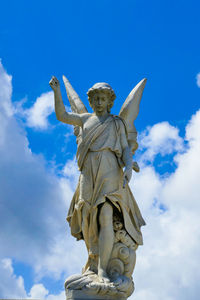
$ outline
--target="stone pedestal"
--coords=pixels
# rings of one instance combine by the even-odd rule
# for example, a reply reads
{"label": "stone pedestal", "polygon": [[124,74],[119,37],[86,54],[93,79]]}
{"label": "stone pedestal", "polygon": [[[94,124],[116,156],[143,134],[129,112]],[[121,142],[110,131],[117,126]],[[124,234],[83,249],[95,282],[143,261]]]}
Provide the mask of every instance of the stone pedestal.
{"label": "stone pedestal", "polygon": [[112,296],[108,295],[97,295],[91,294],[82,290],[67,290],[66,293],[66,300],[126,300],[126,298],[117,296],[115,295]]}

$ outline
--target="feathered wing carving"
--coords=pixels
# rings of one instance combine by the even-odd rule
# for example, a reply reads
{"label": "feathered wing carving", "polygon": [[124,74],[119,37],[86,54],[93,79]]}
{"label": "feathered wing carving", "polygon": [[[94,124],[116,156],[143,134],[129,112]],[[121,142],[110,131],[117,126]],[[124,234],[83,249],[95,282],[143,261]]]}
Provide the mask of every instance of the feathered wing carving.
{"label": "feathered wing carving", "polygon": [[67,94],[71,107],[72,111],[79,114],[86,113],[88,112],[85,106],[76,92],[73,88],[68,79],[63,75],[63,79],[65,86]]}
{"label": "feathered wing carving", "polygon": [[[63,79],[67,94],[70,104],[72,112],[78,113],[79,114],[86,113],[88,112],[85,106],[76,92],[73,88],[72,86],[66,77],[63,74]],[[81,128],[78,126],[74,126],[74,133],[77,138],[77,143],[78,143],[80,135],[81,135]]]}
{"label": "feathered wing carving", "polygon": [[[130,93],[122,106],[121,110],[120,111],[119,116],[124,119],[126,124],[127,124],[128,138],[129,147],[130,147],[133,155],[138,147],[137,138],[137,132],[134,123],[138,115],[139,111],[139,107],[143,92],[147,79],[145,78],[139,82]],[[138,172],[139,168],[136,162],[134,162],[133,165],[133,169]]]}

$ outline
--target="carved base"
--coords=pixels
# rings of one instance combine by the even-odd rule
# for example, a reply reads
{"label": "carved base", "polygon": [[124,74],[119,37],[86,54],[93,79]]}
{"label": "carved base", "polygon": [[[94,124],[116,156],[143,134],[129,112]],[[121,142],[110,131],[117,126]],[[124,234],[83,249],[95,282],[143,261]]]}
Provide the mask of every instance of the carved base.
{"label": "carved base", "polygon": [[67,290],[66,293],[66,300],[99,300],[126,300],[126,298],[113,296],[107,295],[96,295],[90,294],[85,291],[81,290]]}
{"label": "carved base", "polygon": [[106,272],[109,280],[105,280],[99,279],[98,274],[98,256],[94,257],[90,256],[82,274],[73,275],[68,278],[65,283],[65,288],[67,300],[89,299],[93,300],[97,299],[102,300],[110,300],[114,299],[125,300],[133,293],[134,289],[134,284],[132,278],[132,274],[135,266],[136,258],[136,250],[138,246],[135,241],[131,238],[125,229],[124,230],[123,224],[120,219],[116,216],[113,221],[113,226],[115,234],[115,238],[113,247],[109,262],[108,263]]}
{"label": "carved base", "polygon": [[115,281],[111,282],[99,282],[97,274],[91,273],[90,274],[74,275],[71,276],[66,280],[65,285],[66,296],[67,300],[74,299],[97,299],[101,300],[110,299],[126,299],[133,293],[134,289],[134,284],[131,278],[124,276],[118,276]]}

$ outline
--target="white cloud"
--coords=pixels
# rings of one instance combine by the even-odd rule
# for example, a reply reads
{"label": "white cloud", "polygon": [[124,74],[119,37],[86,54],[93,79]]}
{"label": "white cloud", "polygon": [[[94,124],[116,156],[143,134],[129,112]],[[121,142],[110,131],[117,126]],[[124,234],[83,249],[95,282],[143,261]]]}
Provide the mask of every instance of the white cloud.
{"label": "white cloud", "polygon": [[25,114],[27,118],[27,122],[28,126],[33,127],[39,129],[47,129],[48,125],[49,127],[48,119],[47,119],[49,115],[51,115],[54,110],[54,97],[53,92],[46,92],[48,93],[43,93],[41,96],[36,99],[36,101],[33,106],[29,109],[25,110]]}
{"label": "white cloud", "polygon": [[199,72],[196,76],[196,82],[198,87],[200,87],[200,74]]}
{"label": "white cloud", "polygon": [[20,276],[15,276],[13,268],[11,259],[6,258],[1,260],[0,261],[0,279],[1,277],[0,284],[0,297],[3,298],[25,298],[26,296],[26,292],[24,286],[24,281],[22,277]]}
{"label": "white cloud", "polygon": [[[0,216],[1,220],[0,243],[0,258],[7,257],[12,257],[17,260],[30,265],[35,271],[40,273],[40,278],[44,275],[52,276],[58,279],[61,275],[65,277],[71,267],[68,263],[68,255],[75,246],[75,239],[71,238],[65,219],[67,214],[67,210],[73,193],[74,185],[70,183],[74,180],[75,172],[70,179],[70,173],[61,178],[56,175],[53,169],[47,166],[47,163],[42,155],[36,155],[31,151],[25,130],[18,124],[12,111],[11,95],[12,91],[11,76],[8,75],[0,64],[0,81],[4,86],[0,94],[0,115],[1,119],[0,134],[0,195],[1,205]],[[71,261],[77,266],[75,258]]]}
{"label": "white cloud", "polygon": [[157,154],[164,156],[164,155],[183,150],[183,141],[179,136],[179,131],[177,127],[172,126],[167,122],[162,122],[150,127],[149,127],[143,132],[139,138],[140,145],[140,149],[145,150],[145,154],[143,154],[143,161],[150,160],[148,161],[153,161],[153,160]]}
{"label": "white cloud", "polygon": [[[28,109],[24,109],[23,106],[27,99],[23,99],[17,103],[15,103],[15,113],[20,116],[26,119],[26,125],[32,128],[39,130],[45,130],[49,128],[50,128],[51,124],[49,123],[48,118],[53,112],[54,114],[54,94],[51,90],[51,92],[42,93],[36,100],[32,107]],[[72,133],[71,125],[69,130],[66,134],[66,139],[73,134]],[[66,111],[71,111],[71,107],[65,106]]]}
{"label": "white cloud", "polygon": [[64,290],[60,292],[60,293],[56,295],[50,294],[43,284],[39,283],[40,284],[35,284],[33,285],[28,294],[25,290],[24,283],[24,278],[21,276],[16,276],[12,264],[12,260],[7,258],[6,259],[2,259],[0,262],[0,297],[2,298],[9,299],[15,299],[24,298],[51,300],[61,300],[65,299],[65,294]]}
{"label": "white cloud", "polygon": [[43,299],[48,295],[49,291],[41,284],[36,284],[33,286],[32,287],[29,294],[32,299]]}
{"label": "white cloud", "polygon": [[32,299],[36,299],[53,300],[64,300],[66,298],[64,290],[59,293],[54,295],[49,293],[49,291],[45,288],[43,284],[37,284],[33,285],[30,291],[29,296]]}
{"label": "white cloud", "polygon": [[[200,259],[200,234],[199,230],[200,224],[199,216],[200,210],[200,200],[199,202],[200,188],[199,182],[200,174],[200,161],[199,157],[200,149],[200,136],[199,132],[200,124],[200,110],[192,118],[186,128],[186,140],[189,144],[183,149],[183,140],[178,135],[175,135],[173,145],[175,145],[174,159],[177,164],[176,170],[167,177],[160,177],[153,167],[145,166],[144,159],[146,162],[146,152],[140,158],[143,165],[141,174],[135,175],[135,182],[132,180],[132,189],[143,212],[147,223],[143,230],[144,234],[144,246],[138,249],[137,264],[134,275],[136,287],[135,294],[130,298],[144,300],[147,298],[151,300],[165,299],[176,300],[180,299],[187,300],[198,300],[199,290],[200,271],[198,267],[198,262]],[[170,131],[174,129],[168,126],[169,134],[164,134],[170,138],[164,142],[169,143],[172,135]],[[145,136],[143,142],[151,140],[151,129],[147,132],[150,136]],[[149,156],[152,158],[151,151]]]}
{"label": "white cloud", "polygon": [[49,291],[45,288],[43,284],[35,284],[31,289],[29,295],[31,298],[32,299],[36,299],[53,300],[64,300],[66,298],[64,289],[63,291],[62,291],[58,294],[54,295],[49,293]]}
{"label": "white cloud", "polygon": [[3,68],[3,66],[0,59],[0,75],[1,73],[0,80],[0,100],[1,98],[0,105],[0,109],[1,113],[5,113],[8,117],[12,115],[13,114],[13,110],[11,100],[12,90],[12,86],[11,82],[12,80],[12,76],[8,75],[6,71]]}

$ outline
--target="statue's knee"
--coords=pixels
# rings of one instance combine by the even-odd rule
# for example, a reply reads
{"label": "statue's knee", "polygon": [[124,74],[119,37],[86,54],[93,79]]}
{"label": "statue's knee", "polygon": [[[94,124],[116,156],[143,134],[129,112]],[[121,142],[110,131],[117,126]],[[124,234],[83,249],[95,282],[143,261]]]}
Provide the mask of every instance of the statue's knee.
{"label": "statue's knee", "polygon": [[108,203],[104,203],[104,204],[101,208],[99,219],[100,225],[103,226],[107,226],[113,223],[113,210],[112,205]]}

